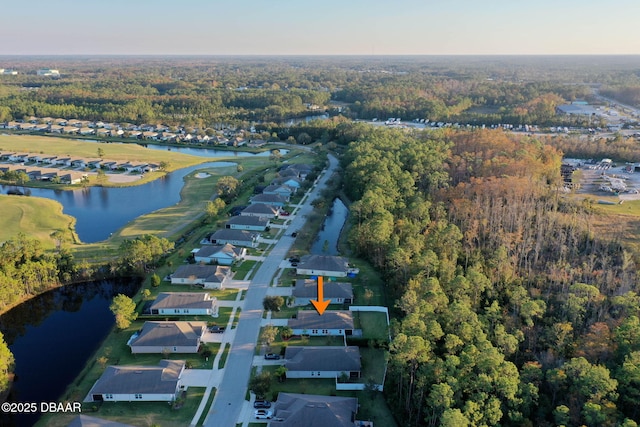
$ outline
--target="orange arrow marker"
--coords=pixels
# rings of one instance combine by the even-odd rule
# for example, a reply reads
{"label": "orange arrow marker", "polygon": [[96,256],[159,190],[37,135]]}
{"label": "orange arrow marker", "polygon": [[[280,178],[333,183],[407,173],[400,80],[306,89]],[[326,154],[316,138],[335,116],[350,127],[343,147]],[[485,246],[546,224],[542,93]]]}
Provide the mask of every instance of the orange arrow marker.
{"label": "orange arrow marker", "polygon": [[318,275],[317,284],[317,288],[318,296],[317,300],[311,300],[311,302],[314,306],[319,314],[319,315],[323,315],[324,312],[328,306],[331,300],[324,300],[323,289],[323,277]]}

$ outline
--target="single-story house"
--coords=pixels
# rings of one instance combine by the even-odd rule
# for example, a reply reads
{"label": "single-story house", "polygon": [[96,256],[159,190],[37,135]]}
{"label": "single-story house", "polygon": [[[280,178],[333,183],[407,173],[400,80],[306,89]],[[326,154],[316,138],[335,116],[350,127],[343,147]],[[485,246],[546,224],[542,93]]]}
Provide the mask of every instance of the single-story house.
{"label": "single-story house", "polygon": [[277,195],[282,197],[288,202],[290,199],[291,195],[295,193],[294,189],[285,185],[277,185],[273,184],[264,188],[262,192],[263,194],[272,195]]}
{"label": "single-story house", "polygon": [[278,174],[280,177],[293,178],[300,178],[300,176],[299,172],[292,169],[285,169],[280,171],[279,170]]}
{"label": "single-story house", "polygon": [[230,265],[239,260],[243,259],[246,255],[246,248],[242,248],[229,244],[223,245],[208,245],[201,248],[194,252],[194,258],[196,262],[224,265]]}
{"label": "single-story house", "polygon": [[193,264],[194,265],[189,264],[187,265],[181,265],[171,276],[171,283],[174,284],[200,285],[207,289],[221,289],[231,276],[231,270],[229,267]]}
{"label": "single-story house", "polygon": [[271,194],[266,194],[262,193],[264,194],[259,194],[254,196],[250,199],[250,203],[253,204],[258,203],[276,206],[279,207],[283,207],[289,200],[279,195]]}
{"label": "single-story house", "polygon": [[[351,283],[347,283],[328,281],[324,281],[323,289],[324,291],[324,298],[331,300],[330,304],[352,304],[354,296]],[[309,279],[297,279],[291,295],[295,298],[294,303],[295,306],[304,306],[310,304],[310,300],[314,299],[317,300],[317,280]]]}
{"label": "single-story house", "polygon": [[253,203],[245,208],[240,214],[242,216],[255,216],[269,218],[277,218],[280,210],[279,207],[273,205],[269,205],[262,203]]}
{"label": "single-story house", "polygon": [[349,271],[351,270],[347,259],[343,257],[326,255],[306,255],[302,257],[296,269],[296,274],[301,275],[311,275],[337,277],[346,277]]}
{"label": "single-story house", "polygon": [[338,336],[353,335],[354,325],[352,312],[348,310],[327,310],[320,316],[316,310],[305,310],[303,311],[298,311],[296,318],[289,319],[286,325],[293,330],[293,335],[324,336]]}
{"label": "single-story house", "polygon": [[94,385],[90,391],[87,400],[92,402],[101,401],[160,401],[169,402],[174,401],[180,388],[180,380],[185,367],[185,360],[161,360],[157,366],[131,365],[108,366],[104,372]]}
{"label": "single-story house", "polygon": [[313,166],[306,164],[298,163],[300,164],[294,164],[288,165],[286,169],[288,170],[292,170],[297,172],[301,179],[305,179],[308,174],[313,170]]}
{"label": "single-story house", "polygon": [[288,177],[283,177],[281,178],[277,178],[272,181],[273,186],[274,185],[285,185],[295,190],[299,189],[301,186],[303,181],[301,179],[292,177],[286,178]]}
{"label": "single-story house", "polygon": [[216,298],[207,293],[195,292],[161,292],[156,298],[149,308],[150,314],[155,315],[213,315],[215,311]]}
{"label": "single-story house", "polygon": [[211,243],[216,244],[228,244],[247,247],[256,247],[258,243],[257,242],[259,235],[258,233],[250,232],[245,230],[225,229],[227,228],[218,230],[211,235],[210,238]]}
{"label": "single-story house", "polygon": [[338,378],[344,373],[350,378],[359,378],[361,373],[361,362],[359,348],[356,346],[291,346],[286,348],[285,355],[286,378]]}
{"label": "single-story house", "polygon": [[270,224],[270,219],[265,217],[249,216],[241,216],[243,215],[233,217],[225,223],[225,227],[229,229],[243,230],[256,231],[265,231]]}
{"label": "single-story house", "polygon": [[356,416],[358,409],[358,399],[353,397],[332,396],[286,393],[280,392],[272,409],[273,418],[270,422],[269,427],[296,427],[309,425],[310,420],[314,420],[314,425],[326,427],[350,427],[359,426]]}
{"label": "single-story house", "polygon": [[142,329],[134,334],[127,343],[130,347],[133,354],[140,354],[145,353],[158,354],[167,352],[172,353],[197,353],[202,339],[207,329],[207,322],[169,321],[146,321],[143,326]]}
{"label": "single-story house", "polygon": [[63,166],[71,166],[71,158],[69,157],[57,157],[55,160],[54,164],[56,165]]}
{"label": "single-story house", "polygon": [[61,174],[58,175],[60,179],[60,183],[65,184],[78,184],[88,177],[88,174],[84,173],[76,172],[71,172],[73,173]]}

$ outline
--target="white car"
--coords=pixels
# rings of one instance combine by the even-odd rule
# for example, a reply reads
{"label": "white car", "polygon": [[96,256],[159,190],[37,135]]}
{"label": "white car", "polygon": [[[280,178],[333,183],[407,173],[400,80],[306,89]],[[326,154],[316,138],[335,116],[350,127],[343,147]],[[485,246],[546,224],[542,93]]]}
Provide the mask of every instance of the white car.
{"label": "white car", "polygon": [[254,415],[256,419],[271,419],[273,415],[272,411],[265,409],[259,409],[255,410]]}

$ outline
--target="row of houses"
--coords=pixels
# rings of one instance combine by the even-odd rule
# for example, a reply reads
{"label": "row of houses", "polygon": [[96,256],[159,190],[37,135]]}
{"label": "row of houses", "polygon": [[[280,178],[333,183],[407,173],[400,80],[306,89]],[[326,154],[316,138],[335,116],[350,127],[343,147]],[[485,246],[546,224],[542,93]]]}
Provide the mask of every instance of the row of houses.
{"label": "row of houses", "polygon": [[231,146],[245,146],[253,148],[264,147],[268,143],[261,139],[244,138],[243,132],[228,137],[223,134],[206,134],[202,132],[189,133],[183,128],[176,128],[174,132],[169,126],[160,124],[145,124],[139,125],[124,123],[108,123],[100,121],[95,122],[85,120],[54,118],[47,117],[43,118],[34,118],[24,121],[9,121],[0,123],[0,129],[33,132],[74,135],[135,139],[167,142],[190,143]]}
{"label": "row of houses", "polygon": [[28,176],[29,180],[38,181],[49,181],[58,182],[62,184],[79,184],[84,180],[88,179],[88,174],[83,172],[63,171],[57,169],[45,168],[23,167],[19,165],[11,164],[0,164],[0,173],[14,172],[19,173],[24,173]]}
{"label": "row of houses", "polygon": [[32,164],[36,166],[68,167],[80,169],[88,169],[119,170],[142,173],[158,170],[159,164],[152,163],[121,161],[115,161],[106,159],[75,158],[68,156],[60,156],[30,153],[0,152],[0,161],[4,161],[21,164]]}

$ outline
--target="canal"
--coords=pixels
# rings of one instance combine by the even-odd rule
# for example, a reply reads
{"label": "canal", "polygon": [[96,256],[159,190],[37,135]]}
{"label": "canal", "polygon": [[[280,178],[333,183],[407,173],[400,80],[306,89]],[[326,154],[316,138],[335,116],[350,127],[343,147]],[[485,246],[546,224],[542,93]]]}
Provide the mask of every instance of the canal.
{"label": "canal", "polygon": [[338,243],[341,232],[348,216],[348,209],[341,199],[335,198],[330,208],[318,234],[311,247],[310,253],[318,255],[336,255],[339,253],[338,248]]}

